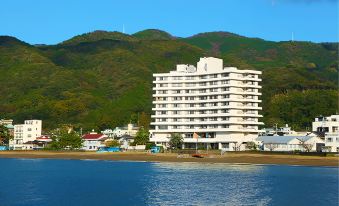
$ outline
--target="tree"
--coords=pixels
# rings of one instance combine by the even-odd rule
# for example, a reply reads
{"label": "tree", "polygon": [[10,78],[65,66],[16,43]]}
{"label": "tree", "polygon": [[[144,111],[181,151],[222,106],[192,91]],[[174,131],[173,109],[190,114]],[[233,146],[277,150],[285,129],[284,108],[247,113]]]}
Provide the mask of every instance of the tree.
{"label": "tree", "polygon": [[265,143],[264,146],[270,150],[271,151],[272,151],[278,147],[278,144],[272,143]]}
{"label": "tree", "polygon": [[12,137],[14,136],[10,135],[9,129],[4,125],[0,125],[0,145],[5,145],[9,144],[10,139],[14,138]]}
{"label": "tree", "polygon": [[83,141],[79,134],[74,131],[72,131],[68,132],[67,130],[63,129],[60,130],[56,132],[58,133],[52,135],[52,138],[51,136],[52,141],[48,147],[48,148],[57,150],[68,149],[72,150],[79,149],[82,147]]}
{"label": "tree", "polygon": [[181,134],[177,133],[172,133],[170,139],[169,144],[172,149],[180,149],[183,143],[183,139],[184,140]]}
{"label": "tree", "polygon": [[111,139],[106,141],[105,142],[105,146],[108,147],[120,147],[121,144],[120,144],[118,140]]}
{"label": "tree", "polygon": [[140,127],[144,127],[147,131],[149,128],[150,122],[151,120],[150,115],[146,114],[145,112],[141,112],[138,123],[139,128]]}
{"label": "tree", "polygon": [[146,145],[146,144],[149,140],[149,132],[145,129],[142,127],[140,127],[139,131],[138,131],[134,140],[134,144],[139,145]]}
{"label": "tree", "polygon": [[311,143],[307,143],[307,139],[305,138],[298,138],[300,142],[300,144],[304,150],[304,151],[309,152],[312,150],[313,146],[313,144]]}
{"label": "tree", "polygon": [[257,146],[255,142],[247,142],[246,144],[246,148],[250,150],[257,150]]}

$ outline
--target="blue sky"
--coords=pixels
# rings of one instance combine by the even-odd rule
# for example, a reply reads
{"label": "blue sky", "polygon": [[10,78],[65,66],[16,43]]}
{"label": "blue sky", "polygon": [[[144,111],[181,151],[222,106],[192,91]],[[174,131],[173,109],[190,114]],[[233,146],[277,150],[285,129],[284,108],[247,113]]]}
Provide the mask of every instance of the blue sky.
{"label": "blue sky", "polygon": [[126,33],[131,34],[141,30],[152,28],[164,30],[176,36],[187,37],[201,32],[218,31],[227,31],[250,37],[258,37],[268,40],[279,41],[290,40],[293,32],[295,40],[319,42],[338,41],[338,0],[165,0],[33,0],[1,0],[0,9],[0,35],[10,35],[32,44],[42,43],[47,44],[55,44],[79,34],[96,30],[121,31],[124,24]]}

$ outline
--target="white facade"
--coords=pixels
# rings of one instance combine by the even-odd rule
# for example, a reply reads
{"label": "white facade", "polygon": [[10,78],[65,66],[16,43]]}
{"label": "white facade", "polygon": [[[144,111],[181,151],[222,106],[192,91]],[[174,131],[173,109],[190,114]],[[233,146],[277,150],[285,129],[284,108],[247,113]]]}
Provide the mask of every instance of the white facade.
{"label": "white facade", "polygon": [[14,136],[13,140],[10,141],[9,146],[11,148],[15,150],[23,150],[34,149],[29,145],[25,145],[24,143],[31,141],[33,141],[37,138],[41,136],[42,128],[42,121],[40,120],[26,120],[25,119],[24,124],[14,125]]}
{"label": "white facade", "polygon": [[82,138],[84,140],[82,150],[91,151],[97,151],[100,147],[104,147],[105,145],[105,141],[107,138],[107,136],[102,134],[98,134],[94,132],[91,132],[91,133],[83,135]]}
{"label": "white facade", "polygon": [[179,133],[183,135],[184,139],[184,147],[195,148],[196,140],[193,136],[194,132],[199,135],[198,142],[209,148],[218,149],[235,150],[244,149],[246,141],[253,141],[258,135],[259,130],[258,126],[264,124],[257,119],[263,116],[258,113],[262,108],[259,106],[261,93],[259,92],[261,79],[260,80],[261,71],[247,70],[239,70],[234,67],[223,67],[223,60],[211,57],[201,58],[196,67],[192,65],[177,65],[177,70],[166,73],[153,74],[154,79],[153,110],[152,121],[151,125],[154,129],[150,130],[151,136],[150,141],[166,146],[168,145],[169,138],[172,133]]}
{"label": "white facade", "polygon": [[339,115],[332,115],[328,117],[319,117],[315,118],[315,120],[312,124],[312,130],[313,132],[322,133],[338,133],[339,131]]}
{"label": "white facade", "polygon": [[140,128],[135,126],[131,123],[130,123],[125,127],[117,127],[113,130],[111,129],[107,129],[103,131],[100,132],[108,137],[113,138],[118,137],[118,138],[124,135],[129,135],[134,137],[138,131],[139,129]]}
{"label": "white facade", "polygon": [[307,146],[311,153],[312,152],[321,151],[324,145],[324,140],[320,139],[319,137],[313,136],[261,136],[256,139],[256,140],[261,149],[261,150],[268,151],[285,151],[283,152],[299,150],[300,151],[306,152],[306,150],[305,146]]}
{"label": "white facade", "polygon": [[325,136],[325,142],[326,152],[339,152],[339,132],[335,133],[326,133]]}

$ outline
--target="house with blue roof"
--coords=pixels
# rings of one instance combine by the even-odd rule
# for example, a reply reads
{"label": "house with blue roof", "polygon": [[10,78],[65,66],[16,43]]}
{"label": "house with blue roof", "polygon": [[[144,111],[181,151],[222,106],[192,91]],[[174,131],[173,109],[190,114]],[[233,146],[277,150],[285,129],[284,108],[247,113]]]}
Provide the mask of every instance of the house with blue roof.
{"label": "house with blue roof", "polygon": [[316,136],[259,136],[256,140],[258,145],[261,150],[268,151],[293,151],[298,150],[308,152],[316,152],[316,151],[320,152],[324,146],[324,141],[320,138]]}

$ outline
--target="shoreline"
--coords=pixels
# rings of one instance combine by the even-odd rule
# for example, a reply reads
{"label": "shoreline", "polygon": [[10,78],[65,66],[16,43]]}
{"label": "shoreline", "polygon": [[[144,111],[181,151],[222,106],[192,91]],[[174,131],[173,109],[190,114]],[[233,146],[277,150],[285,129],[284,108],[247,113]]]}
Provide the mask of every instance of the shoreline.
{"label": "shoreline", "polygon": [[339,167],[339,156],[331,157],[305,156],[276,154],[272,155],[264,154],[234,153],[230,153],[222,155],[210,154],[212,155],[202,158],[195,158],[188,155],[183,155],[181,156],[175,153],[162,153],[154,154],[143,152],[130,152],[108,153],[84,152],[58,151],[0,151],[0,158],[8,158],[51,159],[68,159],[91,160],[133,161],[152,162],[186,162],[209,163],[219,163],[242,164],[274,165],[312,166],[324,166]]}

